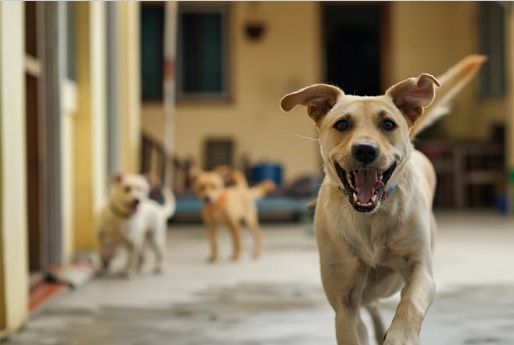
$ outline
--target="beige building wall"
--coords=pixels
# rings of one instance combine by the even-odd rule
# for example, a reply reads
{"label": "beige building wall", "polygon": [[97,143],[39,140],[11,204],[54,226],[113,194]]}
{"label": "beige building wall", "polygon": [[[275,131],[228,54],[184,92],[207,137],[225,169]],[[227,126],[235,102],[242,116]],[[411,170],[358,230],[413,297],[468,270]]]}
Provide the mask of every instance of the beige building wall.
{"label": "beige building wall", "polygon": [[[392,4],[391,13],[391,30],[393,39],[391,48],[393,77],[395,82],[427,72],[437,76],[443,73],[452,65],[468,54],[475,52],[476,22],[474,16],[474,5],[466,2],[403,2]],[[473,108],[473,99],[475,88],[473,82],[463,90],[453,104],[451,114],[443,119],[444,129],[448,134],[458,137],[466,137],[470,135],[471,124],[477,122],[477,115]]]}
{"label": "beige building wall", "polygon": [[[253,5],[244,1],[229,4],[231,20],[230,54],[232,101],[225,104],[178,104],[176,111],[176,153],[180,156],[194,156],[196,164],[201,164],[203,160],[202,144],[207,137],[232,137],[236,143],[236,163],[240,161],[242,154],[248,153],[252,163],[267,160],[283,164],[285,177],[289,180],[300,175],[316,173],[319,167],[317,143],[296,136],[316,137],[315,128],[303,109],[297,109],[290,113],[282,113],[279,108],[279,102],[283,94],[320,80],[319,4],[310,2],[260,2],[259,7],[262,17],[266,18],[267,26],[263,39],[257,42],[249,41],[244,35],[243,26]],[[162,140],[163,118],[162,105],[144,105],[143,110],[143,129],[157,139]]]}
{"label": "beige building wall", "polygon": [[[306,173],[315,174],[320,165],[317,144],[295,136],[317,137],[317,133],[306,115],[305,109],[299,108],[287,114],[282,114],[278,107],[279,100],[286,93],[307,85],[321,81],[323,64],[321,37],[321,4],[310,2],[261,2],[259,10],[268,23],[265,36],[260,42],[250,42],[244,36],[242,28],[251,7],[249,3],[231,3],[231,54],[233,101],[226,104],[178,104],[176,112],[176,153],[180,156],[192,155],[198,164],[203,162],[202,143],[207,136],[234,137],[237,143],[237,160],[243,153],[248,152],[252,161],[269,160],[282,163],[288,180]],[[477,2],[391,2],[389,6],[389,46],[385,48],[389,63],[386,84],[391,84],[424,72],[440,75],[465,56],[477,52]],[[488,137],[492,124],[505,122],[510,113],[509,98],[485,101],[477,99],[477,82],[475,78],[454,101],[451,114],[442,120],[445,133],[455,138],[472,139],[484,139]],[[162,105],[146,103],[143,107],[143,130],[162,142],[163,124]]]}
{"label": "beige building wall", "polygon": [[[394,79],[399,80],[426,72],[436,75],[442,74],[448,68],[466,55],[478,52],[478,27],[477,16],[478,4],[474,2],[396,2],[391,5],[392,55],[392,74]],[[455,100],[450,115],[443,119],[445,131],[453,137],[471,139],[486,139],[490,133],[490,126],[495,123],[505,123],[509,111],[508,106],[508,96],[503,99],[486,101],[477,99],[477,78],[460,93]]]}
{"label": "beige building wall", "polygon": [[24,63],[25,59],[24,34],[24,7],[23,2],[1,2],[0,7],[0,338],[4,332],[11,332],[19,328],[26,319],[28,311],[28,268],[26,208],[26,160],[25,137],[25,76]]}

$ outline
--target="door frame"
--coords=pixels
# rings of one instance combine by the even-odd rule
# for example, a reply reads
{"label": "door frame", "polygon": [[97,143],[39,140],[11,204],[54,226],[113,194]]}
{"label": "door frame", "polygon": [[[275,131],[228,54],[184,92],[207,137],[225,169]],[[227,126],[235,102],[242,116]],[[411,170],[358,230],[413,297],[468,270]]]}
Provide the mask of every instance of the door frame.
{"label": "door frame", "polygon": [[[50,269],[54,266],[61,266],[63,259],[62,233],[61,178],[61,110],[58,42],[59,38],[58,3],[42,3],[36,2],[36,33],[34,38],[36,42],[37,50],[36,56],[32,56],[26,53],[26,63],[25,74],[27,79],[31,77],[36,78],[37,96],[35,115],[26,114],[27,148],[27,205],[29,270],[31,274],[31,288],[42,280],[46,279]],[[34,153],[35,166],[30,164],[29,149]],[[32,101],[29,97],[27,84],[26,89],[26,102],[28,107]],[[35,142],[31,139],[31,134],[35,134],[36,138]],[[35,213],[38,220],[32,220]],[[36,124],[29,121],[36,119]]]}
{"label": "door frame", "polygon": [[63,264],[63,237],[62,214],[62,185],[61,152],[61,120],[62,116],[61,101],[61,88],[60,59],[59,48],[61,48],[59,30],[65,29],[60,26],[59,13],[62,9],[57,2],[45,2],[44,27],[44,82],[43,113],[45,158],[44,166],[43,203],[43,209],[46,215],[45,219],[46,235],[44,240],[46,269]]}

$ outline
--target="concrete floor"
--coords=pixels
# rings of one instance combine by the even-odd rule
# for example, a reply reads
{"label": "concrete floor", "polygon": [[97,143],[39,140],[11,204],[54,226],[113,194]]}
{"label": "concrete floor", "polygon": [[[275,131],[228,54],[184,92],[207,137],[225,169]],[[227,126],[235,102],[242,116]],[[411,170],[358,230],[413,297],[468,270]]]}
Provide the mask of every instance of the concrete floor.
{"label": "concrete floor", "polygon": [[[325,299],[320,283],[317,252],[310,225],[264,225],[265,251],[262,259],[254,260],[250,257],[251,237],[246,233],[244,255],[240,263],[229,262],[230,243],[225,231],[220,231],[222,261],[213,265],[206,264],[207,248],[206,236],[200,226],[172,225],[170,229],[168,267],[165,275],[155,276],[148,270],[129,281],[112,276],[97,279],[78,289],[59,296],[33,317],[22,331],[12,336],[5,344],[41,345],[157,345],[161,344],[184,345],[315,345],[336,344],[333,323],[334,315]],[[439,232],[435,257],[435,266],[438,294],[426,318],[421,334],[422,344],[437,345],[492,344],[513,345],[514,338],[514,219],[501,218],[491,214],[474,213],[460,215],[438,214]],[[389,323],[397,301],[396,297],[383,302],[384,317]]]}

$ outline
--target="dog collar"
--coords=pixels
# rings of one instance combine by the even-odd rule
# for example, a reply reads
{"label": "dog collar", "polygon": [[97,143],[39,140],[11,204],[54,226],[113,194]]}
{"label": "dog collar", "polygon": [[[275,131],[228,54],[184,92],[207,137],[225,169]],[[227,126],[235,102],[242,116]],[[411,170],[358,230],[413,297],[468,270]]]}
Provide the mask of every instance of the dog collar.
{"label": "dog collar", "polygon": [[110,207],[111,211],[117,216],[121,218],[127,219],[131,217],[132,214],[130,213],[125,212],[119,209],[112,203],[111,202]]}
{"label": "dog collar", "polygon": [[[396,187],[397,187],[398,183],[396,182],[395,182],[386,190],[384,192],[385,199],[386,199],[391,196]],[[347,190],[340,186],[338,186],[338,188],[344,195],[348,197],[348,195]]]}
{"label": "dog collar", "polygon": [[228,192],[226,191],[224,191],[216,201],[216,202],[208,204],[207,204],[204,206],[206,210],[212,212],[220,210],[224,205],[228,199]]}

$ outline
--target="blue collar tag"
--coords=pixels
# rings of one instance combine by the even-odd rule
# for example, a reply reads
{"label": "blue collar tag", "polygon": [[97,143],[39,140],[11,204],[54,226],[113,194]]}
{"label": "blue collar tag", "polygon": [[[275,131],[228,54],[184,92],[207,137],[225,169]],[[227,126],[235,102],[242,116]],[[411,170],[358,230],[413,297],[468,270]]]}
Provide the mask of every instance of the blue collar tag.
{"label": "blue collar tag", "polygon": [[386,199],[390,196],[391,196],[391,195],[396,187],[397,187],[398,183],[396,182],[393,184],[385,191],[385,195]]}

